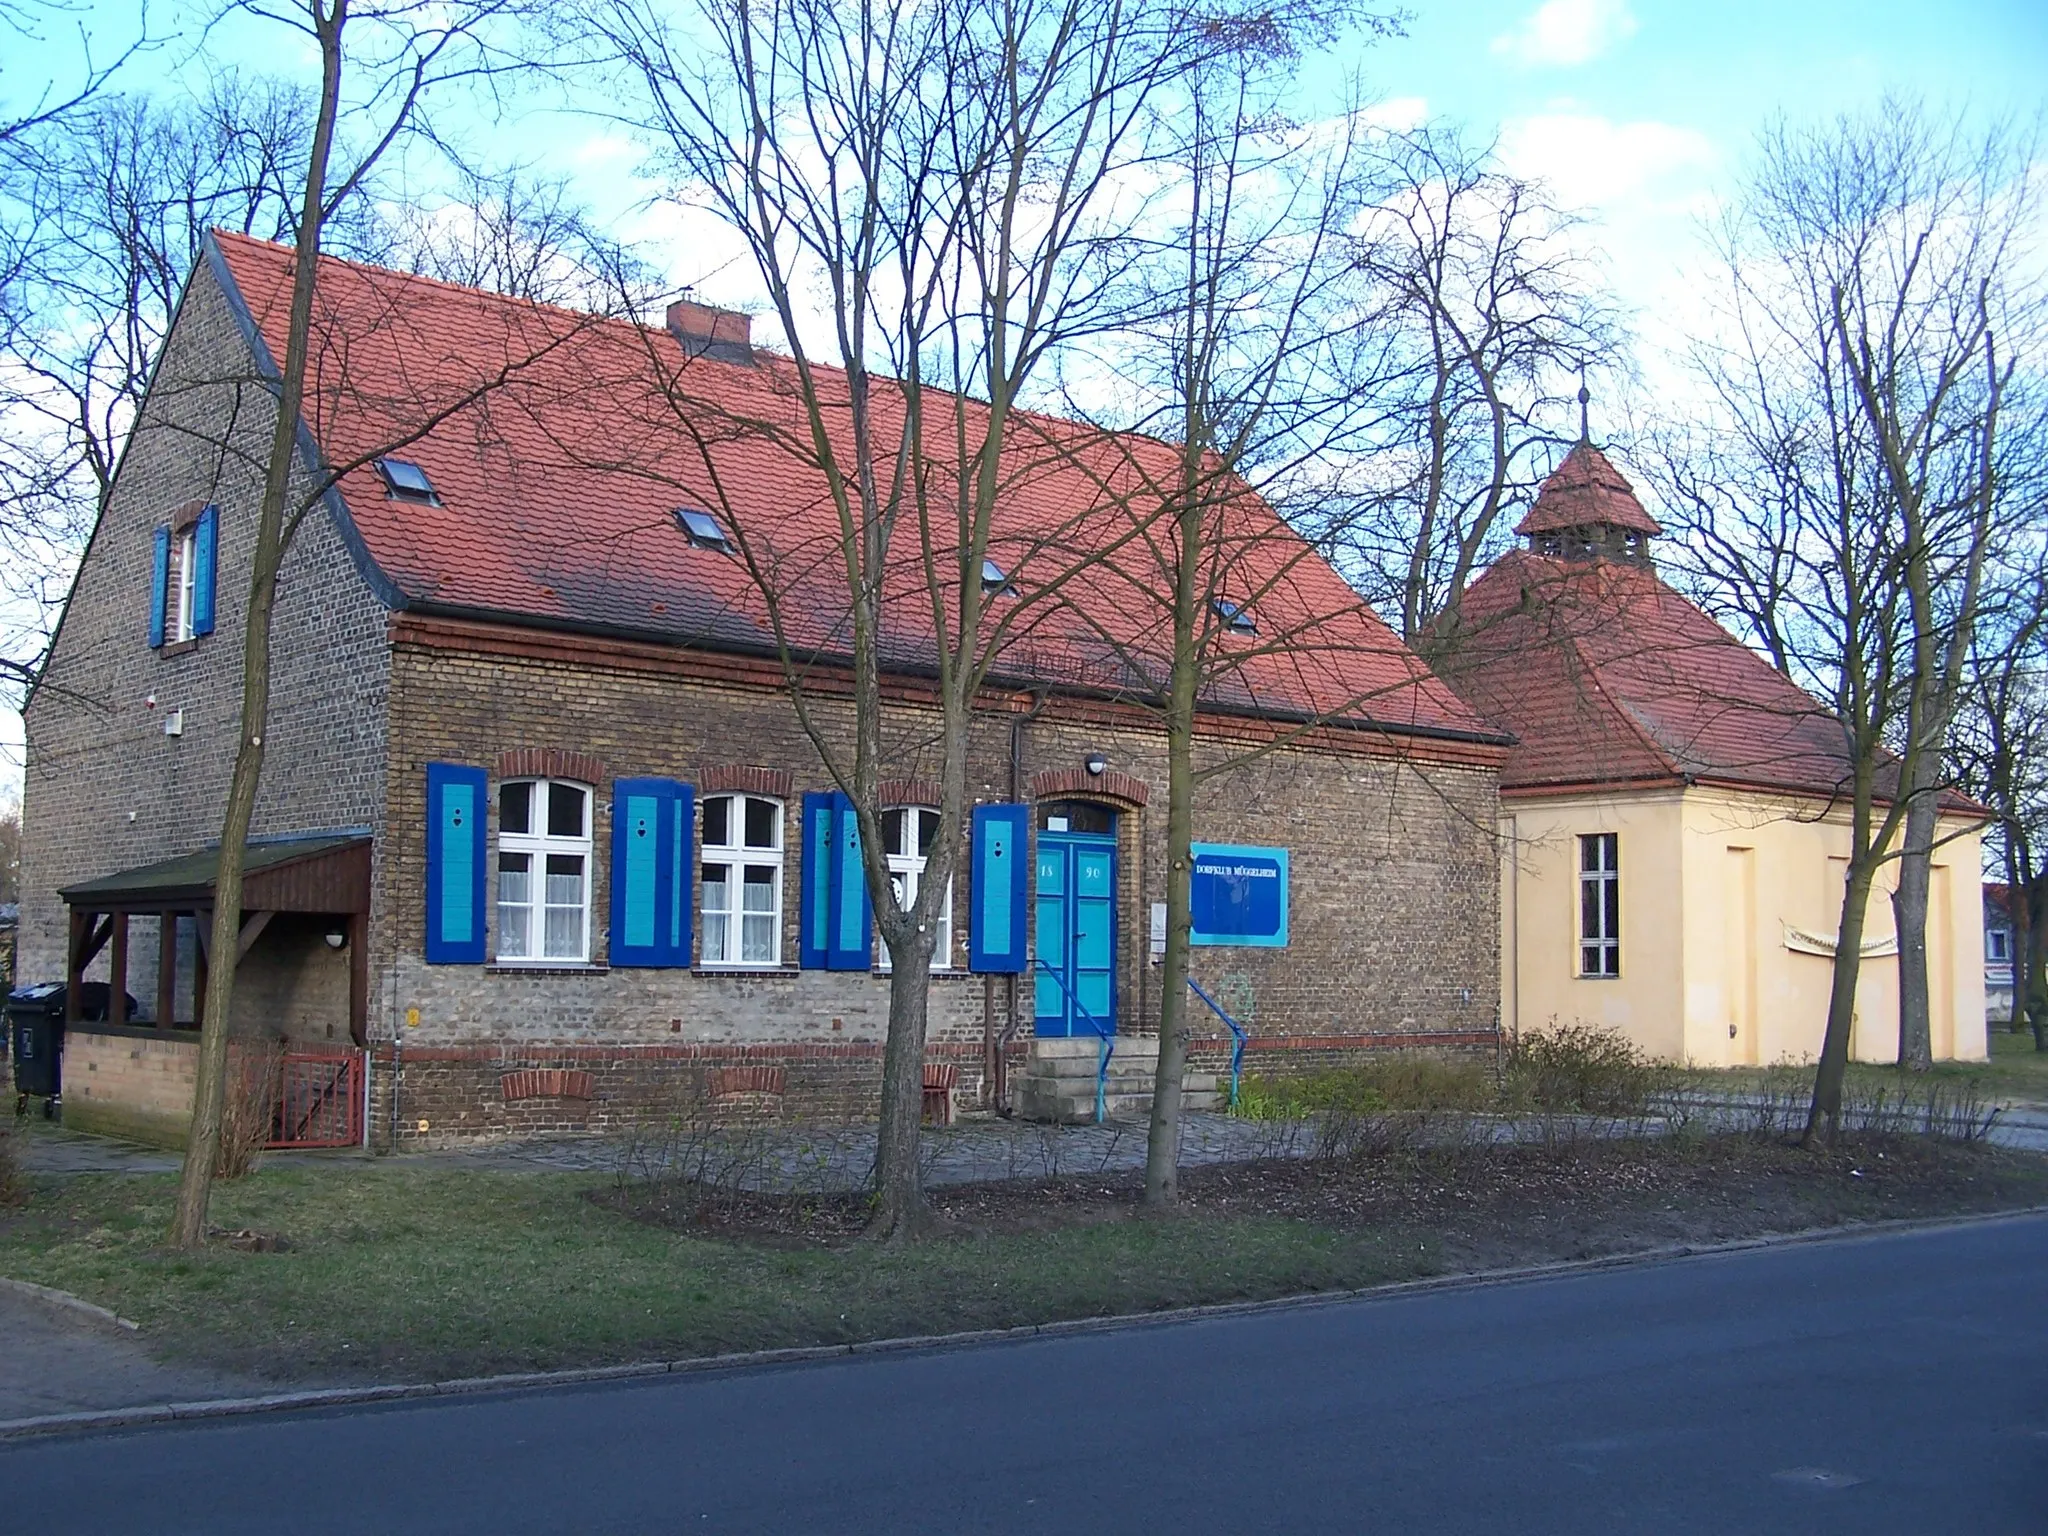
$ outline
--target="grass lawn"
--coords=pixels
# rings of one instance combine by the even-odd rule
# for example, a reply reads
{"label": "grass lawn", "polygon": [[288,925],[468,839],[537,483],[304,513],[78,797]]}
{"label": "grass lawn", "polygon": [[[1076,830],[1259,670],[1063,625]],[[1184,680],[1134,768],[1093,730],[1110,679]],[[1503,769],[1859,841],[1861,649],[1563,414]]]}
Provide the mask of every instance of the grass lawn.
{"label": "grass lawn", "polygon": [[171,1176],[88,1175],[39,1180],[27,1209],[0,1217],[0,1274],[66,1289],[135,1319],[161,1354],[284,1379],[412,1379],[932,1333],[1360,1285],[1429,1271],[1432,1245],[1262,1215],[1112,1222],[930,1242],[899,1251],[749,1244],[685,1234],[630,1219],[585,1198],[610,1182],[604,1176],[353,1165],[265,1170],[218,1190],[212,1212],[217,1225],[284,1234],[291,1250],[256,1254],[217,1247],[192,1257],[162,1250],[175,1185]]}
{"label": "grass lawn", "polygon": [[1184,1174],[1184,1209],[1167,1219],[1138,1219],[1136,1173],[943,1188],[932,1192],[943,1236],[897,1251],[847,1244],[862,1212],[856,1197],[819,1197],[706,1234],[696,1204],[617,1192],[606,1175],[351,1162],[265,1169],[216,1191],[216,1224],[283,1236],[287,1250],[255,1253],[218,1244],[195,1256],[163,1249],[175,1185],[172,1175],[36,1175],[27,1205],[0,1213],[0,1274],[69,1290],[141,1322],[144,1342],[164,1357],[282,1381],[408,1380],[956,1331],[1368,1285],[1416,1276],[1700,1243],[1860,1221],[2048,1205],[2048,1158],[1922,1138],[1854,1138],[1829,1153],[1807,1153],[1776,1137],[1686,1136],[1200,1167]]}
{"label": "grass lawn", "polygon": [[[2048,1106],[2048,1052],[2036,1051],[2030,1031],[2012,1035],[2001,1025],[1993,1025],[1989,1033],[1990,1060],[1985,1063],[1940,1062],[1923,1074],[1901,1073],[1897,1068],[1866,1063],[1850,1063],[1845,1084],[1851,1092],[1872,1095],[1882,1091],[1895,1095],[1903,1085],[1909,1091],[1935,1084],[1956,1088],[1973,1087],[1988,1106],[2008,1102]],[[1723,1070],[1687,1069],[1676,1074],[1690,1086],[1738,1089],[1762,1086],[1785,1092],[1810,1090],[1812,1067],[1772,1067]]]}

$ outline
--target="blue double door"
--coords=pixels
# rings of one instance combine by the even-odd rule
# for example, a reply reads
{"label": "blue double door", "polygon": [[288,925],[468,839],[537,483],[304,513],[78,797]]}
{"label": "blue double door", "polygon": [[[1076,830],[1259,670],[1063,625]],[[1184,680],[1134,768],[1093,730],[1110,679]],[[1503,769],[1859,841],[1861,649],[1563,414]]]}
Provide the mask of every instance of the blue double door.
{"label": "blue double door", "polygon": [[1116,847],[1114,835],[1040,829],[1035,868],[1035,964],[1036,1032],[1041,1037],[1085,1036],[1115,1031]]}

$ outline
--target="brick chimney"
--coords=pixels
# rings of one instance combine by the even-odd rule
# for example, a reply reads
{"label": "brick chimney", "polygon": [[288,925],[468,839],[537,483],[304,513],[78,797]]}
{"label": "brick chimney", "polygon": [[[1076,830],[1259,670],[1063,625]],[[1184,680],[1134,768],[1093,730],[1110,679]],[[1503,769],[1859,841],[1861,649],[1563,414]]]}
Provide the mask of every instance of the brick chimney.
{"label": "brick chimney", "polygon": [[725,361],[752,363],[753,357],[750,340],[752,318],[747,314],[716,308],[689,300],[676,300],[666,310],[666,326],[688,356],[708,356]]}

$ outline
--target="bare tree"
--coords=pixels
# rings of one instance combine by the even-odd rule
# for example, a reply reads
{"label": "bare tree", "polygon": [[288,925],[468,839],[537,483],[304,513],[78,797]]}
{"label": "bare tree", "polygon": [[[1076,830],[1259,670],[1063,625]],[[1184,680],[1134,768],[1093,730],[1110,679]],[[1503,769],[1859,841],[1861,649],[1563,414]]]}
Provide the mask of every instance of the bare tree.
{"label": "bare tree", "polygon": [[293,178],[302,180],[310,111],[306,98],[278,85],[225,73],[189,104],[166,105],[145,96],[104,96],[50,125],[18,157],[13,207],[25,233],[16,251],[15,289],[24,318],[0,342],[0,545],[8,555],[5,594],[20,614],[3,663],[22,684],[35,676],[52,617],[62,603],[77,554],[106,501],[118,460],[205,232],[218,226],[273,239],[289,230]]}
{"label": "bare tree", "polygon": [[1354,251],[1375,336],[1387,345],[1358,386],[1378,420],[1370,454],[1358,463],[1337,546],[1353,579],[1385,613],[1398,613],[1403,639],[1421,644],[1456,627],[1446,623],[1475,572],[1504,545],[1502,513],[1532,490],[1548,450],[1579,426],[1568,402],[1585,369],[1615,366],[1620,348],[1620,323],[1600,295],[1599,272],[1585,254],[1583,221],[1557,207],[1541,184],[1504,171],[1492,146],[1473,144],[1457,127],[1439,124],[1370,139],[1359,150],[1380,190],[1354,226]]}
{"label": "bare tree", "polygon": [[380,264],[448,282],[548,304],[587,309],[601,308],[647,289],[648,277],[618,244],[598,230],[564,178],[538,176],[521,167],[479,168],[459,163],[451,167],[447,188],[429,199],[407,199],[382,212],[374,247],[364,251]]}
{"label": "bare tree", "polygon": [[2042,573],[2048,547],[2048,519],[2041,519],[2029,537],[2020,538],[1992,582],[1992,594],[1973,638],[1969,684],[1960,707],[1955,743],[1965,787],[1997,815],[1992,834],[2004,876],[2012,935],[2013,1029],[2030,1026],[2037,1050],[2048,1051],[2048,577]]}
{"label": "bare tree", "polygon": [[[277,411],[261,470],[263,478],[243,647],[240,727],[220,842],[209,953],[226,958],[239,954],[241,897],[247,838],[261,777],[270,684],[270,629],[280,569],[293,536],[340,476],[424,434],[437,422],[469,407],[565,339],[554,333],[436,401],[400,402],[403,426],[379,443],[308,476],[301,473],[297,439],[310,404],[309,367],[316,340],[316,302],[322,234],[357,195],[391,146],[419,130],[427,97],[457,82],[487,79],[522,66],[519,60],[500,51],[501,33],[517,15],[511,0],[476,0],[452,6],[403,3],[356,9],[349,0],[307,0],[282,12],[251,5],[248,13],[293,25],[316,45],[322,67],[302,185],[289,231],[294,251],[285,343],[269,384]],[[180,1248],[203,1245],[227,1084],[228,1034],[236,968],[225,960],[208,971],[192,1119],[171,1236]],[[345,119],[356,129],[351,141],[360,146],[345,163],[335,158]],[[345,372],[331,384],[341,394],[350,388]]]}
{"label": "bare tree", "polygon": [[[1128,243],[1151,202],[1145,182],[1156,95],[1200,59],[1232,46],[1237,13],[1194,14],[1149,0],[953,0],[910,10],[827,3],[701,8],[679,26],[652,6],[623,0],[606,11],[605,39],[646,86],[636,123],[660,145],[679,202],[715,213],[744,240],[789,353],[790,420],[723,421],[715,430],[769,434],[816,473],[830,498],[832,535],[823,547],[787,548],[780,514],[757,518],[741,499],[724,499],[742,554],[765,600],[798,714],[829,773],[854,802],[875,921],[891,961],[873,1236],[908,1235],[924,1218],[916,1152],[934,920],[964,841],[969,726],[984,677],[1058,578],[1034,588],[1020,558],[1006,581],[983,582],[996,506],[1044,452],[1022,412],[1049,356],[1113,322]],[[885,671],[913,660],[928,685],[941,822],[915,903],[898,903],[882,850],[880,782],[893,765],[882,694]],[[809,667],[827,653],[851,672],[851,744],[812,707]],[[667,386],[683,430],[701,432],[718,414],[682,370]]]}
{"label": "bare tree", "polygon": [[[1312,125],[1293,121],[1284,110],[1301,50],[1330,43],[1347,26],[1384,31],[1390,20],[1347,8],[1246,29],[1233,48],[1188,74],[1156,174],[1174,193],[1132,269],[1143,296],[1123,328],[1090,350],[1119,387],[1076,390],[1069,407],[1109,429],[1088,456],[1102,499],[1123,513],[1112,525],[1135,532],[1107,548],[1073,548],[1067,558],[1114,594],[1118,624],[1062,603],[1122,665],[1122,698],[1158,714],[1167,754],[1165,951],[1161,962],[1159,1050],[1148,1137],[1146,1203],[1157,1208],[1177,1202],[1182,1089],[1188,1059],[1195,811],[1199,787],[1335,719],[1355,719],[1416,686],[1419,667],[1324,563],[1324,555],[1273,510],[1293,510],[1327,542],[1345,531],[1330,511],[1330,464],[1358,456],[1382,423],[1373,394],[1388,357],[1376,307],[1361,300],[1360,268],[1348,232],[1382,189],[1355,110]],[[1273,729],[1257,744],[1200,742],[1201,714],[1252,701],[1265,710]]]}
{"label": "bare tree", "polygon": [[[151,45],[145,18],[135,37],[110,52],[96,45],[90,31],[81,18],[81,9],[57,0],[0,0],[0,37],[12,36],[20,44],[41,41],[51,30],[76,28],[78,36],[77,58],[69,80],[37,81],[32,99],[14,95],[11,89],[0,95],[0,165],[4,165],[6,153],[23,145],[42,129],[80,108],[101,91],[128,60]],[[5,70],[0,70],[0,85],[13,86]]]}
{"label": "bare tree", "polygon": [[1807,1135],[1831,1136],[1838,1118],[1869,895],[1882,864],[1905,855],[1900,905],[1902,977],[1912,977],[1909,942],[1919,949],[1919,1031],[1925,1031],[1925,868],[1949,774],[1944,757],[1991,539],[2012,508],[1997,496],[1999,400],[2030,324],[2011,323],[2024,295],[2012,278],[2034,201],[2025,157],[2002,131],[1975,138],[1897,101],[1868,116],[1809,130],[1780,125],[1765,136],[1756,168],[1718,232],[1727,276],[1717,336],[1697,342],[1694,357],[1718,414],[1712,456],[1676,479],[1688,520],[1729,568],[1718,580],[1726,608],[1747,616],[1779,665],[1831,702],[1844,734],[1850,850],[1827,1025]]}
{"label": "bare tree", "polygon": [[0,904],[16,902],[19,898],[21,835],[21,815],[19,803],[11,798],[0,804]]}
{"label": "bare tree", "polygon": [[[24,686],[33,677],[83,543],[106,501],[117,464],[204,236],[216,228],[290,243],[313,132],[315,98],[293,83],[222,69],[187,97],[103,96],[53,123],[17,156],[13,203],[23,235],[14,246],[14,295],[24,318],[0,339],[0,551],[7,555],[0,596],[12,600],[13,626],[0,641],[0,673]],[[322,247],[358,259],[521,297],[590,307],[604,297],[613,253],[560,183],[538,181],[518,169],[482,170],[441,158],[442,182],[430,200],[385,189],[338,203]]]}

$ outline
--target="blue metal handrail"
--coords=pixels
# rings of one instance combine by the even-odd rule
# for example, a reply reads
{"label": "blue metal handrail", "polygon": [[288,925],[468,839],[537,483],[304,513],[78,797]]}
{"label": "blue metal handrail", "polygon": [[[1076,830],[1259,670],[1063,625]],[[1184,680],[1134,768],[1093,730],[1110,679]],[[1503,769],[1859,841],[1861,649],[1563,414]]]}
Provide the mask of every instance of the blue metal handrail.
{"label": "blue metal handrail", "polygon": [[1246,1031],[1190,976],[1187,983],[1198,997],[1228,1026],[1234,1037],[1231,1065],[1230,1107],[1234,1109],[1239,1099],[1242,1061],[1248,1038]]}
{"label": "blue metal handrail", "polygon": [[1096,1034],[1099,1042],[1099,1054],[1095,1101],[1095,1120],[1099,1125],[1106,1120],[1106,1074],[1114,1048],[1114,1033],[1103,1026],[1078,998],[1063,976],[1041,958],[1034,957],[1035,965],[1054,978],[1074,1009],[1079,1012]]}

